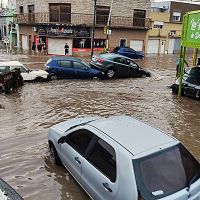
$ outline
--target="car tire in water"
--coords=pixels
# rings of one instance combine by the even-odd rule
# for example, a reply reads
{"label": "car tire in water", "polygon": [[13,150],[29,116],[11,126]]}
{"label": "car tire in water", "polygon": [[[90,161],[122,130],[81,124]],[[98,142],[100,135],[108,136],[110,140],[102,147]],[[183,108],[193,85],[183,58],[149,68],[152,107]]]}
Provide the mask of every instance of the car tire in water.
{"label": "car tire in water", "polygon": [[44,82],[46,80],[42,77],[39,77],[35,78],[34,82]]}
{"label": "car tire in water", "polygon": [[115,77],[115,70],[113,68],[109,68],[106,72],[106,75],[109,79],[110,77],[110,79]]}
{"label": "car tire in water", "polygon": [[60,165],[61,163],[60,159],[56,150],[53,144],[50,144],[49,148],[50,150],[50,157],[53,164]]}
{"label": "car tire in water", "polygon": [[99,80],[99,77],[97,76],[95,76],[91,79],[95,80]]}
{"label": "car tire in water", "polygon": [[51,80],[55,80],[58,79],[58,76],[54,74],[51,75]]}

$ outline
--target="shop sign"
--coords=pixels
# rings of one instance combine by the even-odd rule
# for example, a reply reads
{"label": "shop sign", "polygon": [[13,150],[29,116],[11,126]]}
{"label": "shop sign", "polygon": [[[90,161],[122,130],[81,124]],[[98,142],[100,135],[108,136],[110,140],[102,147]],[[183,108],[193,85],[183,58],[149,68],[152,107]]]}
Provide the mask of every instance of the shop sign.
{"label": "shop sign", "polygon": [[184,16],[183,29],[183,35],[182,40],[183,46],[187,47],[198,48],[200,47],[200,11],[191,11],[193,12],[189,12]]}
{"label": "shop sign", "polygon": [[38,27],[38,35],[41,36],[46,36],[47,34],[46,27]]}
{"label": "shop sign", "polygon": [[47,35],[50,36],[73,36],[74,32],[74,29],[71,27],[47,27]]}
{"label": "shop sign", "polygon": [[84,27],[85,28],[80,27],[76,27],[75,30],[74,36],[77,37],[90,37],[90,28],[86,28]]}

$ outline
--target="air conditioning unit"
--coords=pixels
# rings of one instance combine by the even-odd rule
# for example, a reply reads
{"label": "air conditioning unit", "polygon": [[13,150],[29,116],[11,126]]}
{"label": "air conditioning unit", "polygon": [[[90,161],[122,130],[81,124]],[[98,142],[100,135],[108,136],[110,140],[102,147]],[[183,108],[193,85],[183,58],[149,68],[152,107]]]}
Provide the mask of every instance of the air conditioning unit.
{"label": "air conditioning unit", "polygon": [[37,32],[37,27],[32,27],[32,30],[35,32]]}
{"label": "air conditioning unit", "polygon": [[169,34],[170,37],[173,37],[175,34],[174,30],[173,32],[172,30]]}

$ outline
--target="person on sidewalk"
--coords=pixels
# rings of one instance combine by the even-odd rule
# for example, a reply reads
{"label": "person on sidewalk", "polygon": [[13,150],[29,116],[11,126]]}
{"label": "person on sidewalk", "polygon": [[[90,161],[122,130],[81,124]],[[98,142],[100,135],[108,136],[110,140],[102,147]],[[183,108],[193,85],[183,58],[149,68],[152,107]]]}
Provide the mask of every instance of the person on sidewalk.
{"label": "person on sidewalk", "polygon": [[66,43],[64,47],[65,51],[65,55],[68,55],[69,53],[69,47],[67,43]]}

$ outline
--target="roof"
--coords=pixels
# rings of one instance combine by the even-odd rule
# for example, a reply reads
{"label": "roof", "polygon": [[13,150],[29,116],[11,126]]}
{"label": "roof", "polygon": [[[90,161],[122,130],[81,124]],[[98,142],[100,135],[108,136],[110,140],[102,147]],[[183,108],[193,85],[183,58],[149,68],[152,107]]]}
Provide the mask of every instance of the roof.
{"label": "roof", "polygon": [[150,2],[156,3],[169,2],[173,2],[182,3],[193,4],[200,5],[200,2],[194,1],[190,1],[176,0],[153,0]]}
{"label": "roof", "polygon": [[98,55],[101,57],[108,58],[114,58],[118,57],[129,58],[127,57],[119,54],[111,53],[104,53],[106,54],[102,54]]}
{"label": "roof", "polygon": [[65,60],[76,61],[80,61],[81,59],[74,57],[60,56],[52,56],[51,59],[54,60]]}
{"label": "roof", "polygon": [[177,140],[169,135],[138,120],[131,117],[125,116],[113,116],[115,117],[104,118],[98,119],[89,123],[89,125],[95,127],[110,137],[123,146],[134,155],[141,153],[152,148],[171,143],[177,141]]}
{"label": "roof", "polygon": [[21,65],[23,64],[18,61],[2,61],[4,62],[0,62],[0,66],[23,66]]}

